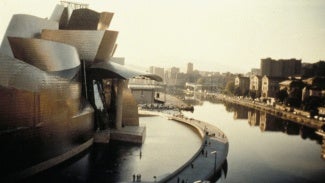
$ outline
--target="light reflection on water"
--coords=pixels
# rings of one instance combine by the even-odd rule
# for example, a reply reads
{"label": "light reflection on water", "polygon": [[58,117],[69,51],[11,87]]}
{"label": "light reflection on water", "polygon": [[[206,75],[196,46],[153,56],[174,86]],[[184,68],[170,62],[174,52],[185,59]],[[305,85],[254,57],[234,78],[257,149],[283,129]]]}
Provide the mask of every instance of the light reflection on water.
{"label": "light reflection on water", "polygon": [[110,145],[97,145],[92,148],[80,158],[48,171],[32,178],[29,182],[125,182],[127,181],[132,182],[132,174],[141,174],[142,181],[154,181],[153,176],[157,176],[157,180],[173,172],[191,158],[199,149],[201,145],[201,138],[190,128],[180,123],[172,121],[162,117],[142,117],[140,120],[140,126],[146,126],[146,139],[144,145],[138,145],[127,143],[110,143]]}
{"label": "light reflection on water", "polygon": [[[290,122],[271,121],[263,125],[274,126],[281,122],[281,126],[276,130],[268,131],[268,128],[260,127],[261,121],[257,120],[257,124],[253,125],[249,123],[247,118],[239,119],[234,119],[234,114],[244,113],[249,111],[243,108],[239,109],[245,111],[238,111],[237,107],[229,108],[222,104],[214,104],[209,102],[205,102],[200,106],[195,106],[194,113],[188,112],[183,112],[186,116],[191,117],[205,121],[217,126],[227,135],[229,141],[228,166],[228,172],[226,182],[325,182],[325,162],[321,157],[321,138],[314,135],[313,132],[306,135],[303,133],[308,133],[309,129]],[[273,120],[278,120],[280,119],[269,118]],[[260,130],[265,129],[265,131]]]}

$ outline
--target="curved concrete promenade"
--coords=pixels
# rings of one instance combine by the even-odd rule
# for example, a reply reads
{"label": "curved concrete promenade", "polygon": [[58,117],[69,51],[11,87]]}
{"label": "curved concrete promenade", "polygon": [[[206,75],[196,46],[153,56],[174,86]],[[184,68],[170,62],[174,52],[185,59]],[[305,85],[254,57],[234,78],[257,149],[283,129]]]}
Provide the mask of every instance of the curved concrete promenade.
{"label": "curved concrete promenade", "polygon": [[167,118],[190,126],[197,130],[198,133],[202,139],[202,144],[198,151],[194,154],[192,158],[187,161],[183,166],[179,167],[176,171],[165,177],[161,179],[157,179],[158,182],[173,182],[177,183],[188,182],[198,182],[206,180],[210,180],[216,172],[220,170],[227,157],[229,145],[228,140],[225,134],[219,129],[217,127],[205,122],[185,117],[181,115],[172,115],[158,112],[150,111],[146,111],[140,110],[139,113],[141,115],[159,115],[167,117]]}

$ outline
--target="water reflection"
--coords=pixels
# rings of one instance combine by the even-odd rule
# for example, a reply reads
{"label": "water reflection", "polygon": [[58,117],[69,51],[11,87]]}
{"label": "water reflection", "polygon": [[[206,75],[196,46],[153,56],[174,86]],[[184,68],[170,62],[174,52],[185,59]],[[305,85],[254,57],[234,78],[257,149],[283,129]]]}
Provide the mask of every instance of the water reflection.
{"label": "water reflection", "polygon": [[248,124],[251,126],[259,126],[260,130],[263,132],[271,131],[276,132],[280,132],[284,133],[288,135],[298,135],[303,139],[309,139],[315,141],[316,141],[316,143],[321,145],[321,156],[324,160],[325,158],[325,137],[315,134],[316,130],[312,128],[303,125],[287,120],[285,120],[269,114],[263,111],[255,110],[256,109],[251,109],[241,106],[232,106],[231,109],[234,110],[234,119],[248,119]]}
{"label": "water reflection", "polygon": [[112,142],[108,145],[95,145],[87,152],[83,155],[61,166],[42,173],[32,178],[27,182],[116,182],[132,182],[133,174],[141,174],[142,181],[154,182],[154,175],[158,181],[173,172],[187,161],[197,152],[201,145],[201,139],[194,130],[183,124],[172,121],[162,117],[157,116],[155,117],[144,117],[140,118],[140,124],[147,127],[147,133],[145,142],[141,145],[137,145],[129,143],[116,143]]}
{"label": "water reflection", "polygon": [[225,106],[228,107],[228,111],[229,110],[231,109],[234,113],[233,117],[235,120],[242,119],[247,119],[249,125],[255,127],[259,127],[262,132],[280,132],[284,133],[288,135],[300,135],[302,139],[308,139],[316,141],[318,144],[322,144],[322,137],[318,135],[315,133],[315,129],[287,120],[285,120],[269,114],[263,111],[261,111],[244,107],[242,106],[238,106],[229,104]]}
{"label": "water reflection", "polygon": [[[315,130],[290,121],[281,119],[263,112],[228,103],[224,104],[217,101],[204,101],[202,106],[194,106],[194,113],[184,112],[185,116],[205,121],[217,126],[226,133],[230,143],[229,152],[227,159],[229,166],[227,178],[226,182],[325,182],[325,161],[320,157],[324,155],[324,144],[325,140],[321,137],[315,134]],[[217,182],[223,182],[221,177]]]}
{"label": "water reflection", "polygon": [[228,165],[227,158],[224,163],[222,165],[221,170],[217,171],[210,180],[211,182],[220,183],[226,182],[226,180],[228,169]]}

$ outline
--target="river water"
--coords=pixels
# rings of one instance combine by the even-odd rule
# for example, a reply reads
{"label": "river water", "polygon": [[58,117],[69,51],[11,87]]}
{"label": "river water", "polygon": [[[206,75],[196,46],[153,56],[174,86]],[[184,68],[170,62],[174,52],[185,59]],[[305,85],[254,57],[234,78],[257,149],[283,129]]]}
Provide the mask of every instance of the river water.
{"label": "river water", "polygon": [[230,104],[214,103],[204,101],[194,107],[194,112],[183,112],[186,116],[202,120],[210,123],[220,128],[227,135],[229,142],[229,151],[227,159],[228,165],[227,177],[217,182],[228,182],[232,183],[241,182],[290,182],[294,183],[301,182],[325,182],[325,161],[322,157],[322,151],[325,152],[324,140],[319,136],[315,134],[313,129],[308,128],[289,121],[285,121],[261,112]]}
{"label": "river water", "polygon": [[[218,183],[227,182],[231,183],[244,182],[290,182],[294,183],[305,182],[325,182],[325,161],[321,156],[322,151],[325,152],[324,140],[315,134],[314,130],[289,121],[285,121],[261,112],[229,104],[205,101],[198,101],[194,107],[194,112],[182,112],[187,116],[210,123],[218,127],[227,135],[229,142],[229,151],[225,171],[219,172]],[[78,157],[62,165],[31,178],[30,182],[125,182],[132,181],[133,174],[141,174],[143,181],[154,181],[154,175],[158,180],[174,171],[188,160],[200,148],[201,140],[192,129],[179,123],[171,121],[161,117],[140,117],[140,124],[147,127],[147,135],[144,145],[137,145],[126,143],[111,143],[107,145],[96,145]]]}
{"label": "river water", "polygon": [[94,182],[98,183],[103,182],[107,183],[120,182],[133,182],[133,175],[141,174],[141,180],[151,182],[155,181],[154,176],[159,180],[173,172],[187,162],[199,149],[202,143],[201,139],[197,133],[191,128],[183,124],[169,120],[159,116],[154,117],[140,117],[140,126],[146,126],[146,139],[143,145],[139,145],[121,142],[117,143],[111,141],[109,145],[95,145],[84,153],[68,162],[28,179],[27,182],[51,182],[55,183],[60,182]]}

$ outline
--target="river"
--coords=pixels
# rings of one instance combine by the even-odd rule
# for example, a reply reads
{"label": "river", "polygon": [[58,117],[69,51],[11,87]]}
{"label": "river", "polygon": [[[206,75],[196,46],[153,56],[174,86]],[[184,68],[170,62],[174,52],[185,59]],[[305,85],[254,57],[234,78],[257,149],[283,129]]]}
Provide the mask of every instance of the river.
{"label": "river", "polygon": [[[254,182],[290,182],[294,183],[305,182],[325,182],[325,161],[321,156],[325,151],[324,140],[315,134],[314,130],[289,121],[285,121],[261,112],[229,104],[224,104],[216,102],[200,101],[194,107],[194,112],[182,112],[186,116],[210,123],[218,127],[227,135],[229,142],[229,151],[225,171],[219,172],[218,183],[227,182],[231,183]],[[154,175],[158,180],[174,171],[188,160],[199,149],[201,141],[191,128],[179,123],[158,117],[140,117],[140,124],[147,127],[147,135],[144,145],[138,145],[127,143],[111,143],[107,145],[96,145],[83,154],[64,164],[31,178],[30,182],[121,182],[132,181],[132,174],[142,174],[142,181],[154,181]]]}
{"label": "river", "polygon": [[217,182],[228,182],[232,183],[243,182],[301,182],[325,182],[325,160],[321,157],[325,150],[324,140],[319,136],[315,134],[313,129],[308,128],[289,121],[285,121],[270,115],[257,111],[239,106],[235,106],[231,104],[225,104],[214,102],[204,101],[194,107],[194,112],[184,112],[184,115],[193,118],[208,122],[220,128],[227,135],[229,142],[229,151],[227,159],[228,165],[228,170],[226,178]]}
{"label": "river", "polygon": [[133,174],[141,174],[141,181],[154,182],[154,175],[159,180],[172,173],[188,161],[199,149],[202,143],[201,139],[197,133],[191,128],[181,123],[172,121],[159,116],[153,117],[140,117],[140,125],[146,127],[146,139],[143,145],[139,145],[130,143],[118,142],[111,142],[106,145],[95,145],[79,156],[59,166],[39,174],[28,179],[27,182],[49,182],[53,183],[62,182],[75,182],[79,183],[88,182],[104,183],[123,182],[132,182],[133,178]]}

